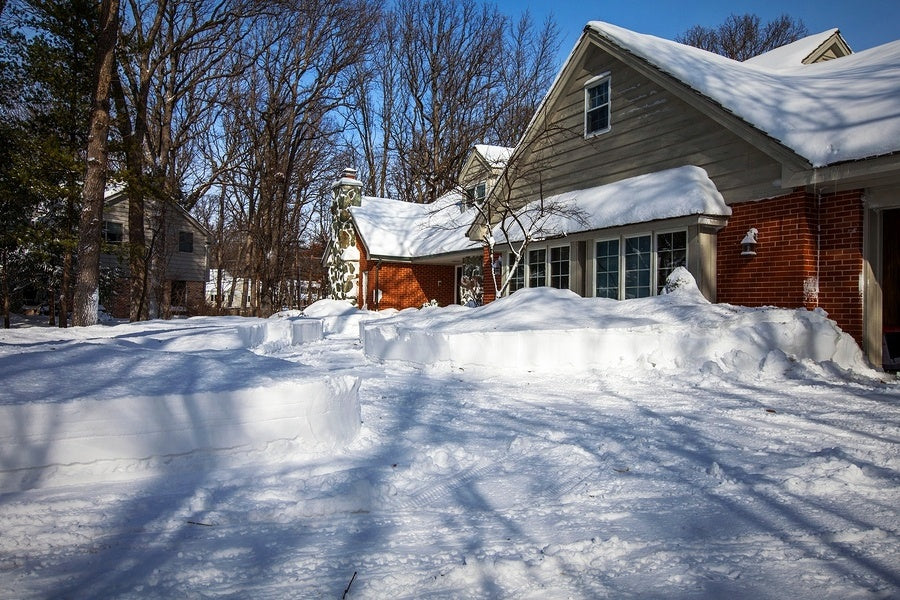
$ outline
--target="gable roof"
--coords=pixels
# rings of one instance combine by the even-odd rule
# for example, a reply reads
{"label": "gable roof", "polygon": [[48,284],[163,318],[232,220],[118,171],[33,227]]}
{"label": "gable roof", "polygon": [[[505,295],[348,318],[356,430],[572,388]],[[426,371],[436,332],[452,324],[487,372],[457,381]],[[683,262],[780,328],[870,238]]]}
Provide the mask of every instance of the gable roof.
{"label": "gable roof", "polygon": [[483,144],[476,144],[470,152],[460,172],[460,182],[464,182],[469,171],[479,162],[485,168],[491,170],[502,170],[508,162],[513,152],[513,148]]}
{"label": "gable roof", "polygon": [[834,28],[820,33],[808,36],[746,60],[742,63],[772,69],[795,67],[804,64],[809,64],[822,60],[828,60],[852,54],[852,50],[840,34],[839,29]]}
{"label": "gable roof", "polygon": [[462,194],[452,191],[429,204],[419,204],[383,198],[363,197],[360,206],[350,207],[350,213],[357,231],[370,257],[408,260],[437,256],[456,252],[476,250],[480,247],[479,243],[470,241],[465,235],[465,231],[474,218],[476,212],[472,209],[462,210]]}
{"label": "gable roof", "polygon": [[585,33],[593,33],[622,52],[635,56],[687,86],[752,126],[778,141],[815,167],[891,154],[900,150],[900,41],[894,42],[827,62],[774,69],[747,62],[742,63],[700,49],[593,20],[586,26]]}
{"label": "gable roof", "polygon": [[[127,200],[126,185],[122,183],[115,182],[108,185],[104,193],[104,207],[112,205]],[[168,205],[175,207],[177,212],[193,227],[203,235],[207,237],[211,237],[211,232],[195,217],[191,213],[178,203],[172,203]]]}
{"label": "gable roof", "polygon": [[[732,211],[704,169],[694,166],[685,166],[630,178],[591,188],[567,192],[529,203],[516,216],[516,225],[511,220],[505,227],[511,238],[506,239],[500,225],[494,228],[493,237],[499,241],[522,241],[524,234],[517,224],[525,223],[534,238],[547,238],[632,224],[694,215],[716,217],[729,217]],[[538,205],[550,210],[551,214],[542,216]]]}

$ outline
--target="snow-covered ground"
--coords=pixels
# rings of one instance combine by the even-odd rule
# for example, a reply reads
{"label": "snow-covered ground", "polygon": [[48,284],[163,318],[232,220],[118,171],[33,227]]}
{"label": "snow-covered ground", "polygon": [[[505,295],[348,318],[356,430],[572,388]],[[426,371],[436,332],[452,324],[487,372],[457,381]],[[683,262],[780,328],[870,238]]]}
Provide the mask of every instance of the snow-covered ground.
{"label": "snow-covered ground", "polygon": [[888,598],[900,596],[900,392],[897,380],[866,368],[855,345],[821,313],[707,304],[689,283],[667,296],[624,302],[588,300],[554,290],[525,290],[479,309],[445,308],[377,314],[354,311],[331,301],[316,303],[304,317],[288,314],[269,319],[206,318],[62,330],[36,327],[0,331],[0,598],[67,597],[402,598]]}

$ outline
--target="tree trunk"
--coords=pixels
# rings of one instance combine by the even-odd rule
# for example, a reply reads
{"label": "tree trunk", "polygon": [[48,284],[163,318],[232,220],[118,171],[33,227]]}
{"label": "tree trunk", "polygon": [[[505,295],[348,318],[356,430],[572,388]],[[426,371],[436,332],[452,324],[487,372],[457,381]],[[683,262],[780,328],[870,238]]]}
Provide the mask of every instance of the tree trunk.
{"label": "tree trunk", "polygon": [[0,265],[0,278],[2,278],[1,286],[2,284],[2,308],[4,320],[4,328],[8,329],[11,327],[10,316],[10,303],[8,277],[8,250],[4,248],[2,251],[2,265]]}
{"label": "tree trunk", "polygon": [[78,249],[78,266],[76,278],[73,313],[73,323],[76,327],[97,324],[99,300],[99,265],[102,213],[106,181],[110,111],[109,103],[111,82],[114,69],[114,53],[118,29],[118,18],[119,0],[103,0],[100,10],[100,27],[95,64],[96,81],[87,150],[87,164],[83,194],[83,206],[81,210]]}
{"label": "tree trunk", "polygon": [[56,303],[55,290],[51,284],[48,290],[48,296],[49,300],[48,305],[48,326],[56,326],[56,310],[55,305]]}
{"label": "tree trunk", "polygon": [[70,292],[73,257],[71,250],[66,250],[63,261],[63,269],[59,301],[60,308],[59,315],[59,319],[58,323],[60,328],[66,328],[68,325],[69,299]]}

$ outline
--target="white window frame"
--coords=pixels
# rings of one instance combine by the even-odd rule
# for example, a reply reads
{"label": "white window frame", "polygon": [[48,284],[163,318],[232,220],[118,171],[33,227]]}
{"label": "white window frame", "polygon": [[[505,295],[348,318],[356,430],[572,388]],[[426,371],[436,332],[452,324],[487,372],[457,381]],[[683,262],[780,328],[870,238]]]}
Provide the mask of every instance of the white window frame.
{"label": "white window frame", "polygon": [[622,242],[622,236],[612,236],[610,237],[605,237],[592,240],[592,248],[593,254],[591,258],[592,264],[591,276],[592,280],[591,295],[597,298],[597,248],[598,244],[611,242],[615,241],[617,243],[616,264],[616,295],[615,299],[620,299],[622,287],[622,269],[623,265]]}
{"label": "white window frame", "polygon": [[[633,296],[636,298],[649,297],[654,295],[655,252],[655,234],[652,232],[640,232],[630,235],[623,235],[620,251],[620,258],[622,266],[621,279],[622,285],[620,289],[620,296],[623,300],[628,298],[626,294],[627,274],[626,245],[629,240],[649,238],[649,249],[648,251],[649,257],[647,289],[648,293],[646,296]],[[644,287],[642,286],[631,286],[634,287]]]}
{"label": "white window frame", "polygon": [[486,191],[487,181],[481,181],[474,185],[465,188],[466,199],[466,203],[471,205],[472,204],[479,206],[483,203],[486,197]]}
{"label": "white window frame", "polygon": [[[611,95],[611,74],[607,72],[590,79],[584,84],[584,112],[583,116],[584,122],[584,136],[586,139],[606,133],[611,130]],[[588,126],[590,113],[597,110],[603,110],[604,106],[607,116],[605,128],[589,131]],[[604,85],[607,87],[607,94],[606,103],[598,107],[591,108],[590,103],[590,91]]]}
{"label": "white window frame", "polygon": [[509,277],[509,286],[507,290],[508,295],[514,292],[527,287],[528,278],[527,273],[528,267],[527,256],[520,258],[517,268],[521,270],[522,279],[521,280],[521,286],[514,289],[512,289],[513,283],[516,279],[515,275],[510,276],[510,271],[513,271],[513,265],[516,257],[512,251],[507,251],[507,260],[505,267],[507,270],[506,276]]}
{"label": "white window frame", "polygon": [[653,231],[653,241],[654,249],[653,253],[654,261],[654,274],[656,294],[658,294],[660,289],[666,282],[659,282],[659,250],[658,239],[660,235],[664,235],[678,233],[685,233],[685,268],[688,264],[689,242],[688,233],[686,229],[668,229]]}
{"label": "white window frame", "polygon": [[[520,263],[524,275],[523,286],[516,290],[506,289],[506,296],[520,289],[539,287],[552,287],[552,264],[551,260],[552,250],[558,248],[566,248],[568,252],[568,285],[567,289],[572,289],[572,282],[573,270],[572,266],[573,254],[572,245],[568,243],[560,244],[533,244],[528,246]],[[544,252],[542,265],[544,269],[543,283],[536,285],[532,285],[532,269],[531,256],[532,252]],[[508,276],[512,265],[512,253],[507,251],[508,259],[504,265],[505,275]]]}
{"label": "white window frame", "polygon": [[567,266],[566,276],[568,283],[565,288],[555,288],[558,289],[571,289],[571,277],[572,273],[571,262],[571,257],[572,253],[570,244],[559,244],[557,245],[548,245],[546,253],[546,285],[549,287],[555,287],[553,284],[553,269],[552,252],[556,249],[565,249],[567,252],[567,256],[566,260]]}
{"label": "white window frame", "polygon": [[[549,285],[549,267],[548,258],[549,254],[547,246],[543,245],[538,246],[531,246],[527,248],[526,256],[527,260],[526,265],[526,271],[525,288],[541,287],[545,287]],[[531,274],[532,267],[531,254],[534,252],[542,252],[544,253],[543,261],[544,271],[543,283],[535,286],[531,285],[532,273]]]}
{"label": "white window frame", "polygon": [[660,285],[658,279],[659,270],[658,249],[658,236],[673,233],[685,233],[685,265],[690,264],[690,235],[688,227],[676,227],[656,230],[639,230],[617,235],[607,235],[591,239],[590,272],[591,285],[590,290],[591,296],[596,297],[597,291],[597,275],[596,252],[598,243],[618,240],[619,248],[618,263],[618,300],[625,299],[625,239],[636,238],[650,236],[651,240],[650,261],[650,296],[658,295]]}

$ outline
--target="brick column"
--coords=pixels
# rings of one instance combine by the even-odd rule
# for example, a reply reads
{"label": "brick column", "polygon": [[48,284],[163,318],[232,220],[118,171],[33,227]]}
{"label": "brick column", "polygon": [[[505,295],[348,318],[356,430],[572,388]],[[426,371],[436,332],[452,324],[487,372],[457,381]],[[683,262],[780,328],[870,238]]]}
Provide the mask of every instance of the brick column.
{"label": "brick column", "polygon": [[488,246],[483,246],[482,267],[483,304],[488,304],[496,299],[496,290],[492,270],[492,258]]}

